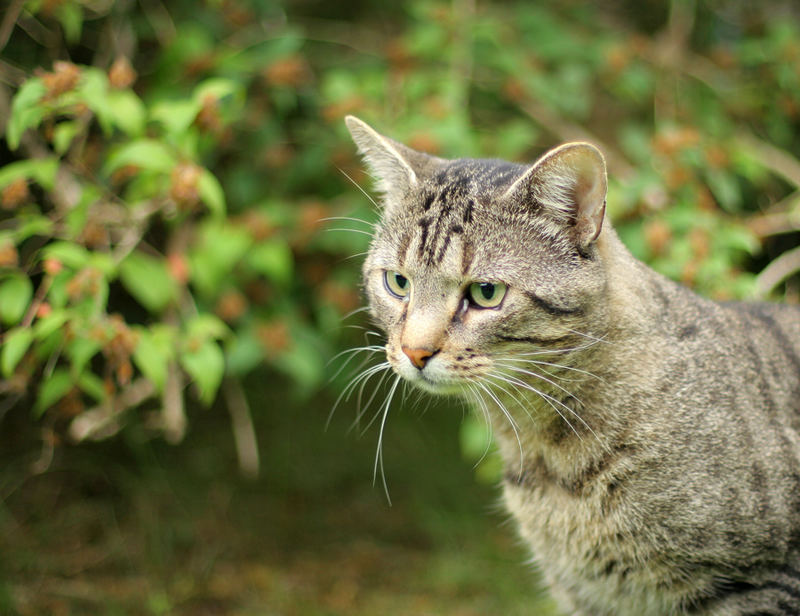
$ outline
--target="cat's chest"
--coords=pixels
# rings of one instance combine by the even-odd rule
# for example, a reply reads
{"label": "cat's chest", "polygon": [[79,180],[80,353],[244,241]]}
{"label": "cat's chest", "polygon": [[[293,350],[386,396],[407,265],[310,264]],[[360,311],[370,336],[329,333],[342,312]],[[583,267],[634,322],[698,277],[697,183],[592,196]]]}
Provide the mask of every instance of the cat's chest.
{"label": "cat's chest", "polygon": [[651,532],[642,521],[637,507],[612,489],[610,495],[608,488],[614,485],[614,472],[602,469],[582,482],[574,478],[562,479],[531,463],[525,476],[507,475],[504,487],[504,499],[509,510],[514,516],[554,594],[565,605],[574,605],[573,614],[644,616],[669,613],[679,604],[684,589],[682,580],[672,580],[670,593],[659,589],[659,585],[671,577],[669,557],[653,549],[653,544],[647,533]]}

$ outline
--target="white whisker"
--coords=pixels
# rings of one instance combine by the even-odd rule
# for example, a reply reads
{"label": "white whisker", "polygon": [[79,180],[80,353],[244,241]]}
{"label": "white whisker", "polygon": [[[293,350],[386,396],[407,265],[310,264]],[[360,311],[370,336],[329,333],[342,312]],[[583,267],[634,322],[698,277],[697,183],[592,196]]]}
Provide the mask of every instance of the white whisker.
{"label": "white whisker", "polygon": [[383,457],[382,448],[385,428],[391,402],[398,385],[401,381],[402,377],[397,375],[391,387],[383,407],[382,416],[379,432],[376,455],[373,472],[373,486],[377,479],[378,469],[380,468],[381,479],[387,500],[390,506],[392,504],[388,489],[383,461]]}
{"label": "white whisker", "polygon": [[364,195],[365,195],[374,207],[377,212],[381,211],[379,204],[374,200],[372,196],[367,193],[356,181],[341,168],[337,167],[338,170]]}

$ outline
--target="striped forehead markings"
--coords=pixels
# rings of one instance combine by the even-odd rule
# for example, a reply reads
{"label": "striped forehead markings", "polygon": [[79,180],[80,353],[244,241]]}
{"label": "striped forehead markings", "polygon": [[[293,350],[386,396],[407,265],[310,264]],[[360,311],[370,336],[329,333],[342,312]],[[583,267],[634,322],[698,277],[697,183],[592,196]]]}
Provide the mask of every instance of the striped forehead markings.
{"label": "striped forehead markings", "polygon": [[[453,235],[463,234],[465,229],[464,225],[471,223],[473,218],[474,201],[465,195],[464,177],[460,181],[451,183],[444,186],[438,191],[428,193],[422,203],[422,209],[426,214],[419,219],[417,224],[420,228],[421,235],[418,251],[419,257],[429,265],[441,263],[449,246]],[[456,206],[460,200],[464,201],[463,211],[458,212]]]}

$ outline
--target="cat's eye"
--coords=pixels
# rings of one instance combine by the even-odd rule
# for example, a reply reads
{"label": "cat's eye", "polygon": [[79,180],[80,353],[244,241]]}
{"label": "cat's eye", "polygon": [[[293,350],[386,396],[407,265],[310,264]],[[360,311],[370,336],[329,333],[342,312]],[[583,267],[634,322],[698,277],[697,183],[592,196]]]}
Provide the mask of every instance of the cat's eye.
{"label": "cat's eye", "polygon": [[398,298],[403,298],[408,295],[410,288],[410,281],[404,276],[397,271],[384,271],[384,283],[387,290],[393,295]]}
{"label": "cat's eye", "polygon": [[507,288],[505,284],[501,283],[477,282],[471,284],[468,290],[468,295],[471,302],[475,305],[481,308],[494,308],[500,305],[505,295]]}

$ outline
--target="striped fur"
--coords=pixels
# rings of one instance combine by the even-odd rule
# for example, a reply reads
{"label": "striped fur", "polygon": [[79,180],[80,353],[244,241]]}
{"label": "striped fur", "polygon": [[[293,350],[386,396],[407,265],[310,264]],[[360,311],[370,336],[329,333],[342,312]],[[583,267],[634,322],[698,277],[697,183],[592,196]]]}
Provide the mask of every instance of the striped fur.
{"label": "striped fur", "polygon": [[[800,614],[800,308],[782,305],[711,302],[660,276],[631,257],[604,216],[606,191],[605,168],[600,152],[588,144],[566,144],[529,166],[489,160],[443,160],[414,151],[379,134],[358,119],[347,118],[348,127],[384,193],[382,216],[364,266],[365,287],[373,317],[385,332],[388,364],[398,376],[430,392],[464,395],[488,419],[505,462],[504,498],[565,614],[600,616],[692,615],[741,616]],[[497,307],[481,308],[469,294],[472,283],[485,283],[506,291]],[[387,291],[385,271],[407,280],[409,292],[402,297]]]}

